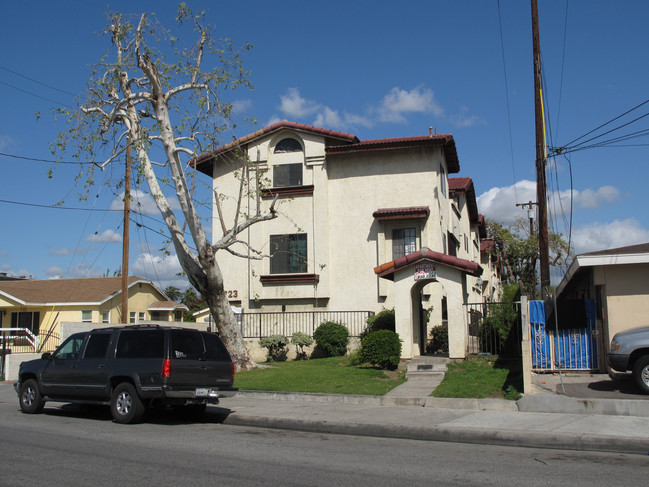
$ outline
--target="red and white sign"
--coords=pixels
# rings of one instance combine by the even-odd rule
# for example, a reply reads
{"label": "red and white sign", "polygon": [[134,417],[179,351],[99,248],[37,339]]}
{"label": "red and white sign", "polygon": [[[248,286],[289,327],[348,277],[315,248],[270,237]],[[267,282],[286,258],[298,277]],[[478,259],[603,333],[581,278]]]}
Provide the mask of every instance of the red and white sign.
{"label": "red and white sign", "polygon": [[414,276],[415,280],[436,279],[436,268],[435,263],[431,262],[420,262],[415,264],[415,269]]}

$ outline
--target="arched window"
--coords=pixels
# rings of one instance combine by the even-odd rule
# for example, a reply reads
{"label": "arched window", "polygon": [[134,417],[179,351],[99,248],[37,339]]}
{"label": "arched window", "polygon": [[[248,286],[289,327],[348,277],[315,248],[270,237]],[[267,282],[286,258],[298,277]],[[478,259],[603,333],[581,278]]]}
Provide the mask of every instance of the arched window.
{"label": "arched window", "polygon": [[277,143],[274,150],[274,153],[280,153],[301,152],[303,150],[301,145],[296,139],[290,138],[284,138]]}

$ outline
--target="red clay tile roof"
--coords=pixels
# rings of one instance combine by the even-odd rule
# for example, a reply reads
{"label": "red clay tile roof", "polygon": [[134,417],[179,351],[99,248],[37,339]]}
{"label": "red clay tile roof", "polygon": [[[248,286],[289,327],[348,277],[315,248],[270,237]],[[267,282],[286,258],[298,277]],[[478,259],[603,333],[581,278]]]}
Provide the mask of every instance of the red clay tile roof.
{"label": "red clay tile roof", "polygon": [[394,272],[399,269],[412,265],[422,260],[430,260],[457,269],[475,276],[480,276],[484,270],[478,263],[434,251],[425,247],[420,250],[395,260],[383,264],[374,268],[374,272],[380,277],[384,277],[391,280],[394,278]]}
{"label": "red clay tile roof", "polygon": [[[10,297],[24,304],[63,304],[82,303],[86,304],[103,302],[114,295],[121,293],[121,277],[109,277],[105,278],[66,279],[34,280],[0,281],[0,294]],[[153,284],[146,279],[134,276],[129,276],[129,287],[139,282]]]}
{"label": "red clay tile roof", "polygon": [[475,194],[474,186],[471,177],[457,177],[455,178],[448,178],[449,188],[452,192],[464,193],[466,197],[468,207],[469,217],[472,224],[479,225],[479,216]]}
{"label": "red clay tile roof", "polygon": [[421,136],[394,138],[373,139],[345,145],[333,146],[326,147],[325,152],[328,154],[340,154],[354,152],[388,150],[423,147],[443,146],[449,173],[455,173],[459,172],[459,161],[453,136],[450,134],[434,134]]}
{"label": "red clay tile roof", "polygon": [[428,206],[419,206],[415,207],[387,208],[377,210],[373,213],[373,217],[378,220],[406,219],[409,218],[426,218],[430,215],[430,210]]}
{"label": "red clay tile roof", "polygon": [[480,248],[481,253],[491,252],[495,247],[495,243],[493,239],[486,239],[481,241]]}
{"label": "red clay tile roof", "polygon": [[267,135],[283,129],[289,129],[321,135],[331,139],[338,140],[342,142],[353,143],[360,141],[355,135],[295,122],[285,121],[281,121],[249,134],[235,140],[219,147],[210,152],[200,155],[189,163],[200,171],[211,176],[211,172],[209,163],[214,156],[228,152],[233,149],[242,146]]}

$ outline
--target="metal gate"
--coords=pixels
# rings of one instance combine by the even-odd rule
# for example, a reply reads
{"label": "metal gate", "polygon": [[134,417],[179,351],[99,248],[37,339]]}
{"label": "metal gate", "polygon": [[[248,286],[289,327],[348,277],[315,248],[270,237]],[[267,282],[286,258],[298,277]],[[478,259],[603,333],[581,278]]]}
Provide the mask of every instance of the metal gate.
{"label": "metal gate", "polygon": [[521,356],[521,323],[520,302],[489,302],[487,303],[470,303],[465,305],[467,321],[467,332],[468,338],[467,353],[471,355],[486,354],[505,356]]}
{"label": "metal gate", "polygon": [[530,328],[532,344],[532,367],[534,371],[572,370],[598,370],[597,332],[595,300],[585,300],[586,328],[562,329],[557,331],[551,323],[546,324],[545,305],[543,301],[530,301]]}

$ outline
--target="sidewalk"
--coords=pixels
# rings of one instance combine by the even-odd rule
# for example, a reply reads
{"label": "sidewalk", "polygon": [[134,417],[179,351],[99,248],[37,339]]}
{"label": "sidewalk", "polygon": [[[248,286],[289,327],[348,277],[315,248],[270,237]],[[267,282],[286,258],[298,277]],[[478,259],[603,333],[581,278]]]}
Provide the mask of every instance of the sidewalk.
{"label": "sidewalk", "polygon": [[[535,376],[536,392],[525,396],[517,402],[495,399],[446,399],[429,397],[436,384],[426,387],[424,378],[410,379],[387,396],[362,396],[257,392],[240,392],[236,397],[221,401],[218,411],[226,415],[224,424],[325,433],[510,446],[649,454],[649,397],[620,392],[623,397],[598,397],[621,386],[609,386],[610,391],[602,391],[601,383],[615,384],[606,375],[576,374],[563,375],[545,374]],[[582,398],[556,393],[562,378],[565,390],[581,392]]]}

